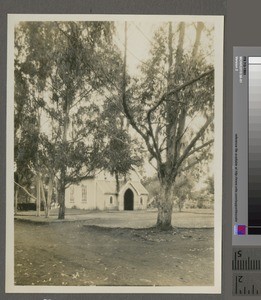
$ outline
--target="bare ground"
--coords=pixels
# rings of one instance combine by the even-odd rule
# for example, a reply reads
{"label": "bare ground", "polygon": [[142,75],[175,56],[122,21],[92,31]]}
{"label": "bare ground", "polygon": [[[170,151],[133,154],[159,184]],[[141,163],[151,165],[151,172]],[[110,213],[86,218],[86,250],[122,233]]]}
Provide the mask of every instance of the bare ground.
{"label": "bare ground", "polygon": [[33,223],[26,223],[19,221],[15,221],[15,285],[52,285],[56,286],[67,285],[74,286],[105,285],[140,285],[144,286],[157,285],[185,286],[194,285],[198,286],[213,285],[214,275],[214,230],[210,228],[176,228],[168,232],[160,232],[153,228],[147,229],[114,228],[98,227],[90,224],[86,226],[81,222],[48,223],[45,225]]}

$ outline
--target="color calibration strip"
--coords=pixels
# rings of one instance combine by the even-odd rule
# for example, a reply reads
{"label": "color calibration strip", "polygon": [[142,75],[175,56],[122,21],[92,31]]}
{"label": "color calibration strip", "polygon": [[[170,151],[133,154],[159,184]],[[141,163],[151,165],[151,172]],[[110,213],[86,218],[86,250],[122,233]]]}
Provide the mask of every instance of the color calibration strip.
{"label": "color calibration strip", "polygon": [[233,64],[233,172],[232,201],[232,284],[233,296],[257,296],[259,300],[261,293],[261,47],[234,47]]}
{"label": "color calibration strip", "polygon": [[233,142],[233,175],[232,198],[232,242],[233,246],[261,246],[261,47],[234,47],[233,50]]}
{"label": "color calibration strip", "polygon": [[248,81],[249,105],[249,135],[248,162],[249,160],[248,169],[248,235],[261,235],[261,57],[249,57],[248,60],[249,77]]}

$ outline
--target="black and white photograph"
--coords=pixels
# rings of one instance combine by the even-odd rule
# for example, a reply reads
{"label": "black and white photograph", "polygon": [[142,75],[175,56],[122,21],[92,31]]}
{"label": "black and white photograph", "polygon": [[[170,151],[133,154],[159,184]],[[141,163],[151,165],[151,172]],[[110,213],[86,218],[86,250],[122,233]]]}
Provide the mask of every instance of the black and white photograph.
{"label": "black and white photograph", "polygon": [[221,215],[222,193],[223,16],[105,15],[8,15],[7,158],[7,189],[6,292],[22,292],[87,293],[221,293]]}

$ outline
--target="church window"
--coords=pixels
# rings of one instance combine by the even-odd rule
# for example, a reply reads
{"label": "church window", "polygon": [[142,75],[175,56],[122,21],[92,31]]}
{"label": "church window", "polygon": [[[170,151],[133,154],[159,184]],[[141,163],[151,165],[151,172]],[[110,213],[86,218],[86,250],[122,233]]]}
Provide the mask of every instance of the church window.
{"label": "church window", "polygon": [[141,206],[143,203],[143,199],[144,198],[140,197],[140,202]]}
{"label": "church window", "polygon": [[110,204],[113,204],[113,198],[114,197],[110,196]]}

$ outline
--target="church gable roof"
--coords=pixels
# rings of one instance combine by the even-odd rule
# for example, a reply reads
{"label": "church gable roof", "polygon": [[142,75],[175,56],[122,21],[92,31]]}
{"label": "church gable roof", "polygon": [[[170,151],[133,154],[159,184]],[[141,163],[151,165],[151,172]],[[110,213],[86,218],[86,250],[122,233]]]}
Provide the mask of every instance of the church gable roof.
{"label": "church gable roof", "polygon": [[[116,189],[116,182],[114,181],[97,181],[97,187],[105,194],[117,194]],[[131,185],[138,195],[148,195],[148,191],[146,189],[140,182],[134,181],[129,181],[125,184],[122,184],[122,182],[120,182],[120,192],[125,189],[127,185]]]}
{"label": "church gable roof", "polygon": [[122,188],[122,190],[129,184],[134,188],[138,195],[148,195],[148,191],[146,189],[140,182],[134,181],[128,181]]}
{"label": "church gable roof", "polygon": [[106,180],[102,181],[97,181],[97,185],[101,190],[104,194],[116,194],[116,186],[115,182],[109,181],[105,181]]}
{"label": "church gable roof", "polygon": [[138,194],[143,195],[141,194],[146,194],[147,196],[148,192],[144,186],[139,182],[135,181],[136,182],[132,181],[134,182],[130,182],[133,187],[135,188],[138,193]]}

